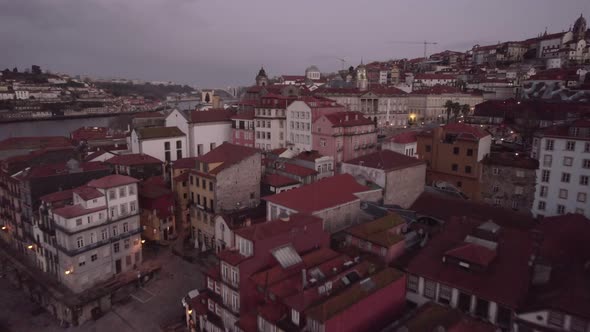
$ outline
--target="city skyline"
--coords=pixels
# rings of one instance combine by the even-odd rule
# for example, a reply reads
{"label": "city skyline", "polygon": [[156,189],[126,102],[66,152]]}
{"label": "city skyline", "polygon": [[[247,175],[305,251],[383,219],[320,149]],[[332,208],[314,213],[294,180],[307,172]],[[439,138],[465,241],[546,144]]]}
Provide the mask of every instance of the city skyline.
{"label": "city skyline", "polygon": [[[367,61],[420,57],[424,53],[422,44],[397,44],[393,41],[433,41],[439,44],[428,48],[428,54],[445,50],[465,51],[475,44],[493,44],[499,41],[531,39],[544,31],[555,32],[566,30],[581,13],[589,17],[590,4],[576,0],[560,3],[545,1],[496,2],[488,4],[475,4],[463,0],[440,3],[436,1],[423,1],[417,4],[404,1],[374,3],[369,9],[358,3],[324,2],[320,5],[305,0],[286,10],[284,4],[268,1],[231,4],[207,1],[176,0],[167,2],[152,0],[137,2],[93,1],[81,4],[65,0],[50,3],[34,0],[23,3],[0,1],[0,40],[4,44],[0,68],[29,68],[32,63],[53,71],[97,77],[121,77],[133,79],[169,81],[206,87],[249,85],[260,66],[264,66],[270,76],[285,74],[302,74],[307,66],[316,65],[324,72],[332,72],[342,68],[340,58],[344,58],[347,66],[355,66],[363,59]],[[512,10],[505,11],[507,4]]]}

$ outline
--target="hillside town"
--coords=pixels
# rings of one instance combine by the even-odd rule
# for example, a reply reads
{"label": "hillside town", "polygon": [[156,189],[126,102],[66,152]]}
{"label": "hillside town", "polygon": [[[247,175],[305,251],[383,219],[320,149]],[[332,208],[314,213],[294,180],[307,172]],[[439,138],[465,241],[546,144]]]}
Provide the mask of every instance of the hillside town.
{"label": "hillside town", "polygon": [[[298,75],[267,72],[267,67],[253,68],[251,86],[221,89],[182,87],[163,96],[115,92],[114,85],[139,86],[172,87],[173,82],[85,79],[43,72],[35,65],[25,73],[9,69],[0,72],[0,121],[7,121],[102,115],[130,115],[123,128],[82,126],[65,135],[9,137],[0,141],[0,272],[2,284],[11,284],[26,311],[47,321],[28,330],[101,331],[109,328],[119,331],[307,331],[311,332],[362,331],[422,332],[513,331],[590,331],[590,34],[585,16],[578,16],[564,32],[544,32],[525,40],[474,46],[466,52],[449,50],[429,55],[420,58],[371,61],[327,74],[312,64]],[[21,318],[35,324],[40,318]]]}

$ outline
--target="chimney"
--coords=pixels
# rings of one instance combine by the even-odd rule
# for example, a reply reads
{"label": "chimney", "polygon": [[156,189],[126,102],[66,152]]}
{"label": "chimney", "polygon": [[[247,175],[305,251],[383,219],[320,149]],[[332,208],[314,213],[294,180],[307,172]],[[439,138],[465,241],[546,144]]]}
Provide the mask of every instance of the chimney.
{"label": "chimney", "polygon": [[307,283],[306,270],[304,267],[301,271],[302,273],[302,288],[304,291],[307,286]]}

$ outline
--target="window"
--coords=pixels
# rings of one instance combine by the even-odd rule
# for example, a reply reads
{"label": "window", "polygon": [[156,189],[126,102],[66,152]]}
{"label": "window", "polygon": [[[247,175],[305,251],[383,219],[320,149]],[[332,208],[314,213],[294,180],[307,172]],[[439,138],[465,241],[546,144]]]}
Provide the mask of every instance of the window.
{"label": "window", "polygon": [[207,182],[204,178],[202,181],[202,188],[205,189],[207,188]]}
{"label": "window", "polygon": [[552,163],[552,155],[544,155],[543,158],[543,166],[547,167],[551,167]]}
{"label": "window", "polygon": [[577,201],[580,202],[586,202],[587,195],[588,194],[584,193],[581,192],[577,194]]}
{"label": "window", "polygon": [[452,296],[452,289],[449,287],[442,284],[439,284],[439,293],[438,302],[441,303],[446,304],[450,304]]}
{"label": "window", "polygon": [[114,218],[116,214],[116,207],[110,207],[110,214],[111,218]]}
{"label": "window", "polygon": [[457,172],[458,169],[458,165],[456,164],[452,164],[452,171]]}
{"label": "window", "polygon": [[471,166],[465,166],[465,173],[470,174],[471,174],[472,170]]}
{"label": "window", "polygon": [[85,265],[85,258],[84,256],[80,256],[79,259],[79,265],[80,267]]}
{"label": "window", "polygon": [[81,226],[82,224],[82,220],[83,219],[79,218],[77,219],[76,220],[76,226]]}
{"label": "window", "polygon": [[120,205],[120,211],[121,215],[127,215],[128,213],[127,204],[125,203]]}
{"label": "window", "polygon": [[590,159],[584,159],[583,162],[583,168],[590,169]]}
{"label": "window", "polygon": [[210,150],[214,150],[216,147],[216,143],[210,143]]}
{"label": "window", "polygon": [[300,322],[300,317],[299,312],[293,309],[291,311],[291,318],[293,323],[297,326],[299,326]]}
{"label": "window", "polygon": [[538,204],[538,210],[544,211],[546,207],[546,202],[542,201],[539,201]]}
{"label": "window", "polygon": [[164,145],[165,150],[170,150],[170,142],[165,142]]}
{"label": "window", "polygon": [[562,173],[561,182],[568,183],[570,182],[570,173],[564,173],[566,172]]}
{"label": "window", "polygon": [[106,240],[108,236],[107,234],[107,230],[106,228],[102,230],[101,231],[101,240]]}
{"label": "window", "polygon": [[119,226],[115,225],[112,228],[112,232],[113,236],[117,236],[118,234],[118,227]]}
{"label": "window", "polygon": [[554,148],[554,140],[550,139],[547,139],[546,141],[545,150],[550,151],[552,151]]}
{"label": "window", "polygon": [[565,206],[560,204],[558,205],[557,206],[557,214],[561,215],[565,213]]}
{"label": "window", "polygon": [[517,200],[513,200],[511,205],[513,210],[514,208],[515,210],[518,209],[518,205],[519,205]]}
{"label": "window", "polygon": [[135,201],[131,201],[133,202],[130,202],[130,209],[131,213],[132,213],[136,212],[137,208],[136,206],[136,202]]}
{"label": "window", "polygon": [[426,145],[425,147],[425,151],[427,152],[431,152],[431,146],[430,145]]}
{"label": "window", "polygon": [[171,160],[171,155],[170,151],[165,151],[165,161],[170,162]]}
{"label": "window", "polygon": [[499,186],[498,185],[494,185],[492,190],[493,190],[494,193],[497,193],[499,190]]}
{"label": "window", "polygon": [[494,201],[494,205],[498,205],[497,206],[502,204],[502,199],[500,198],[495,198]]}
{"label": "window", "polygon": [[548,170],[543,170],[542,172],[541,181],[544,182],[549,182],[550,178],[550,171]]}
{"label": "window", "polygon": [[132,262],[131,255],[127,255],[126,258],[126,265],[129,266],[133,263]]}
{"label": "window", "polygon": [[77,237],[76,241],[77,247],[78,248],[82,248],[84,246],[84,242],[83,237]]}
{"label": "window", "polygon": [[113,250],[116,254],[117,253],[120,251],[120,245],[117,241],[117,243],[114,243],[113,246]]}
{"label": "window", "polygon": [[419,277],[415,275],[409,275],[407,279],[407,290],[417,293],[418,291]]}
{"label": "window", "polygon": [[453,150],[453,154],[457,155],[461,152],[460,151],[459,147],[454,147]]}
{"label": "window", "polygon": [[436,294],[436,282],[430,280],[424,279],[424,296],[430,299],[434,299]]}
{"label": "window", "polygon": [[561,313],[550,311],[548,317],[548,323],[549,325],[557,327],[562,328],[564,323],[564,315]]}
{"label": "window", "polygon": [[124,241],[124,245],[125,249],[129,249],[130,245],[130,241],[129,239],[125,239]]}
{"label": "window", "polygon": [[213,191],[213,183],[211,180],[209,183],[209,191]]}
{"label": "window", "polygon": [[588,153],[589,151],[590,153],[590,144],[588,141],[586,144],[585,142],[584,152]]}
{"label": "window", "polygon": [[116,194],[115,190],[109,190],[109,199],[116,199]]}
{"label": "window", "polygon": [[128,188],[129,190],[129,195],[134,195],[135,193],[135,186],[133,183],[131,186],[130,184]]}
{"label": "window", "polygon": [[97,254],[93,254],[92,256],[91,254],[91,261],[93,262],[97,260],[98,259]]}
{"label": "window", "polygon": [[494,176],[495,175],[499,175],[500,173],[500,169],[498,168],[493,168],[492,172]]}
{"label": "window", "polygon": [[516,186],[514,190],[514,193],[517,195],[522,195],[524,191],[524,188],[521,186]]}
{"label": "window", "polygon": [[90,242],[91,244],[95,242],[95,234],[96,233],[92,232],[90,234]]}
{"label": "window", "polygon": [[195,185],[198,187],[200,185],[200,181],[198,177],[196,177],[195,180]]}
{"label": "window", "polygon": [[128,232],[129,230],[128,223],[126,222],[124,223],[123,224],[123,232]]}
{"label": "window", "polygon": [[588,185],[589,181],[589,176],[582,175],[581,177],[580,175],[580,185]]}
{"label": "window", "polygon": [[126,195],[126,187],[120,187],[119,190],[119,197],[125,197]]}
{"label": "window", "polygon": [[547,197],[548,189],[548,187],[546,186],[541,186],[540,189],[540,197]]}
{"label": "window", "polygon": [[473,156],[473,149],[467,149],[467,153],[466,151],[467,156]]}
{"label": "window", "polygon": [[181,149],[182,147],[182,142],[181,140],[177,140],[176,143],[176,147],[177,149]]}
{"label": "window", "polygon": [[574,151],[575,149],[575,141],[567,141],[566,144],[566,150],[569,151]]}
{"label": "window", "polygon": [[487,320],[489,316],[489,301],[479,298],[478,297],[476,301],[475,314],[478,316],[483,318]]}
{"label": "window", "polygon": [[559,192],[559,198],[563,199],[567,199],[568,197],[568,191],[565,189],[560,189]]}
{"label": "window", "polygon": [[572,166],[573,162],[573,158],[571,157],[564,157],[563,161],[563,165],[566,166]]}

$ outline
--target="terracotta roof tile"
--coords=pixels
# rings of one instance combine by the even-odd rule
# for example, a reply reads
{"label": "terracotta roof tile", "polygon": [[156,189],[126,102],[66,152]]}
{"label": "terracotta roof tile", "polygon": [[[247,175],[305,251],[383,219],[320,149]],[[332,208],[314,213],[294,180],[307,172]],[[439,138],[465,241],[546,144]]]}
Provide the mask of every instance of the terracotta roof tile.
{"label": "terracotta roof tile", "polygon": [[196,167],[197,157],[187,157],[185,158],[175,160],[177,161],[172,162],[172,168],[177,169],[195,169]]}
{"label": "terracotta roof tile", "polygon": [[219,173],[219,172],[252,156],[261,152],[258,149],[237,145],[226,142],[210,151],[206,154],[197,158],[198,162],[209,163],[221,163],[221,165],[209,170],[208,174],[215,175]]}
{"label": "terracotta roof tile", "polygon": [[25,149],[39,149],[57,147],[68,147],[72,146],[72,142],[68,138],[59,136],[35,136],[33,137],[13,137],[5,139],[0,142],[0,150]]}
{"label": "terracotta roof tile", "polygon": [[355,193],[370,191],[371,189],[358,183],[351,174],[342,174],[322,179],[316,182],[301,187],[263,198],[264,200],[293,209],[299,212],[311,214],[318,211],[359,200]]}
{"label": "terracotta roof tile", "polygon": [[77,188],[76,188],[72,191],[76,194],[81,198],[86,201],[100,197],[104,196],[102,193],[95,188],[87,186],[82,186]]}
{"label": "terracotta roof tile", "polygon": [[384,170],[385,171],[390,171],[412,167],[425,164],[425,161],[388,150],[381,150],[345,162],[345,164],[349,164]]}
{"label": "terracotta roof tile", "polygon": [[105,161],[106,163],[116,165],[133,166],[137,165],[156,164],[162,164],[162,161],[156,158],[149,155],[140,153],[130,154],[118,155],[111,158]]}
{"label": "terracotta roof tile", "polygon": [[142,128],[136,129],[136,133],[139,139],[144,140],[178,137],[187,136],[177,127],[146,127]]}
{"label": "terracotta roof tile", "polygon": [[410,131],[402,133],[392,136],[388,141],[400,144],[404,144],[413,143],[417,142],[417,131]]}
{"label": "terracotta roof tile", "polygon": [[79,204],[75,205],[70,205],[60,208],[51,211],[55,214],[67,219],[69,219],[90,214],[96,212],[103,210],[106,210],[107,206],[103,206],[89,209],[84,208],[82,205]]}
{"label": "terracotta roof tile", "polygon": [[290,232],[294,229],[304,228],[308,225],[315,223],[322,223],[322,219],[314,216],[298,213],[289,216],[289,221],[278,220],[274,220],[242,228],[235,231],[235,234],[254,242],[260,240],[267,239],[277,235]]}
{"label": "terracotta roof tile", "polygon": [[236,113],[232,110],[217,109],[219,110],[195,111],[190,112],[190,122],[195,123],[220,122],[225,122],[230,121],[231,117]]}
{"label": "terracotta roof tile", "polygon": [[41,197],[40,198],[41,201],[49,203],[60,201],[72,200],[72,197],[73,191],[71,188],[70,190],[66,190],[60,191],[45,195]]}
{"label": "terracotta roof tile", "polygon": [[119,186],[140,182],[137,179],[127,176],[116,174],[110,175],[102,178],[90,181],[87,185],[91,187],[102,189],[106,189]]}
{"label": "terracotta roof tile", "polygon": [[268,174],[263,177],[262,182],[264,184],[266,184],[275,187],[280,187],[292,185],[299,184],[299,181],[292,179],[288,177],[276,174]]}

